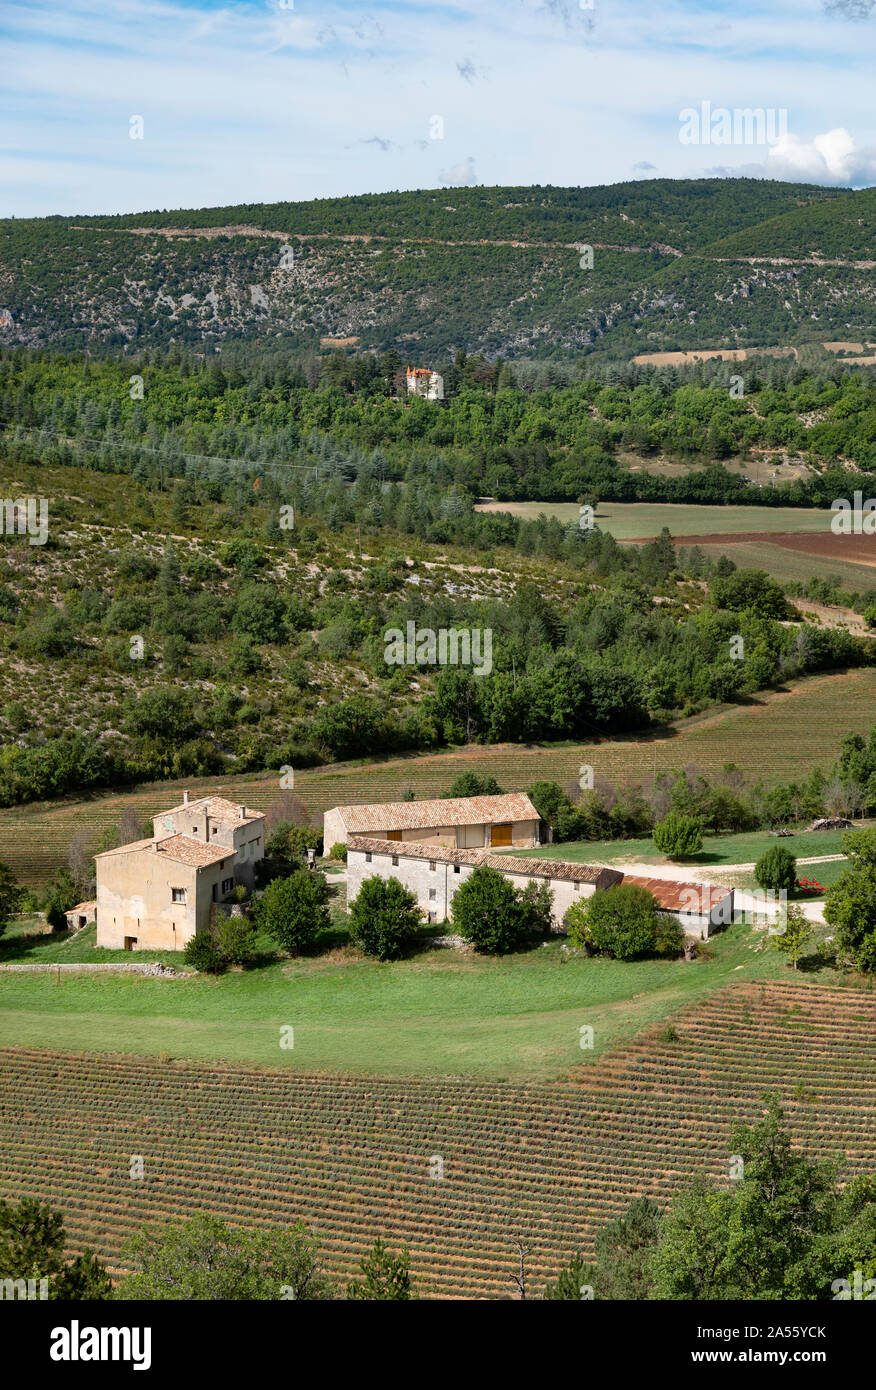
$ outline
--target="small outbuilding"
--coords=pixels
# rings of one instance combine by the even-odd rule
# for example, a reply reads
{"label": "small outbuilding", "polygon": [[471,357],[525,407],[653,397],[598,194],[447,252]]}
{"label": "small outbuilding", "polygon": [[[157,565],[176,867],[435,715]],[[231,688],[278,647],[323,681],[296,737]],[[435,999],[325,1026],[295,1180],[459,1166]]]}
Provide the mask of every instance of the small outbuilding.
{"label": "small outbuilding", "polygon": [[97,900],[89,900],[76,905],[65,913],[66,921],[68,930],[79,930],[94,922],[96,918]]}

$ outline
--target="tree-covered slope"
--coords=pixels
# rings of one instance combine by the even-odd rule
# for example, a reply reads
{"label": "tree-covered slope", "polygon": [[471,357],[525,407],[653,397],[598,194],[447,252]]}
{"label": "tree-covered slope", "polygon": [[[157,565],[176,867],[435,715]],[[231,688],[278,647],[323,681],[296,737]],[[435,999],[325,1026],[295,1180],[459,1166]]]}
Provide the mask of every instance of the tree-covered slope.
{"label": "tree-covered slope", "polygon": [[[393,349],[425,361],[463,349],[493,357],[575,357],[587,351],[623,358],[645,351],[782,344],[874,334],[873,276],[855,265],[812,266],[810,251],[858,260],[870,245],[874,192],[854,193],[753,180],[654,181],[591,189],[459,189],[110,217],[0,222],[0,343],[110,352],[179,343],[213,348],[233,341],[318,345],[319,338],[357,339],[360,348]],[[577,247],[593,247],[592,267]],[[801,264],[769,264],[790,257]]]}

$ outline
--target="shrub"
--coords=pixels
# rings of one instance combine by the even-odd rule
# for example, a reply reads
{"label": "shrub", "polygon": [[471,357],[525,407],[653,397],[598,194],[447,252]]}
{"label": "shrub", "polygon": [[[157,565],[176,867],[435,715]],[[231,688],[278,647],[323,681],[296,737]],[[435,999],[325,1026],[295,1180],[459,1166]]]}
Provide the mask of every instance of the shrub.
{"label": "shrub", "polygon": [[655,950],[660,955],[670,957],[676,957],[682,953],[684,946],[684,932],[680,923],[677,918],[668,913],[658,912],[655,934]]}
{"label": "shrub", "polygon": [[301,868],[285,879],[277,879],[268,884],[263,896],[254,907],[254,917],[257,924],[291,953],[296,955],[313,943],[317,935],[330,927],[330,914],[326,905],[328,898],[328,885],[324,874]]}
{"label": "shrub", "polygon": [[526,932],[534,934],[547,934],[553,930],[553,914],[554,896],[547,882],[539,884],[532,882],[518,895],[523,914]]}
{"label": "shrub", "polygon": [[458,888],[451,902],[451,919],[458,932],[481,953],[503,953],[514,949],[520,942],[526,930],[526,914],[514,888],[505,876],[495,869],[481,865]]}
{"label": "shrub", "polygon": [[243,915],[220,915],[212,932],[216,949],[226,964],[244,966],[252,962],[255,955],[255,934],[251,922]]}
{"label": "shrub", "polygon": [[658,908],[653,895],[640,885],[622,883],[594,893],[584,904],[575,904],[565,916],[570,938],[574,945],[619,959],[629,959],[648,954],[657,948]]}
{"label": "shrub", "polygon": [[674,859],[682,859],[697,853],[703,846],[703,826],[698,817],[688,815],[672,810],[665,818],[654,827],[653,836],[656,849]]}
{"label": "shrub", "polygon": [[185,962],[200,972],[218,972],[225,968],[225,963],[210,930],[198,931],[187,943],[183,953]]}
{"label": "shrub", "polygon": [[584,838],[588,828],[588,816],[582,808],[575,805],[556,783],[549,781],[540,781],[527,788],[527,794],[541,817],[552,829],[554,843]]}
{"label": "shrub", "polygon": [[793,892],[796,884],[796,858],[784,845],[773,845],[757,861],[754,872],[755,878],[760,887],[765,890]]}
{"label": "shrub", "polygon": [[332,845],[329,855],[330,859],[342,862],[347,862],[347,847],[345,843],[338,842]]}
{"label": "shrub", "polygon": [[12,872],[6,864],[0,862],[0,934],[1,936],[12,915],[18,910],[21,899],[21,891]]}
{"label": "shrub", "polygon": [[415,895],[394,878],[386,879],[375,876],[363,880],[358,894],[350,908],[351,937],[364,953],[382,960],[397,959],[416,935],[421,919],[421,914]]}
{"label": "shrub", "polygon": [[467,771],[459,774],[455,777],[447,795],[452,798],[465,798],[479,796],[486,796],[503,795],[503,790],[492,775],[480,775],[472,771]]}
{"label": "shrub", "polygon": [[378,1238],[369,1254],[360,1261],[361,1279],[347,1284],[347,1299],[389,1301],[408,1300],[416,1296],[413,1292],[410,1271],[410,1259],[408,1249],[404,1248],[399,1256],[393,1255],[384,1245],[383,1241]]}

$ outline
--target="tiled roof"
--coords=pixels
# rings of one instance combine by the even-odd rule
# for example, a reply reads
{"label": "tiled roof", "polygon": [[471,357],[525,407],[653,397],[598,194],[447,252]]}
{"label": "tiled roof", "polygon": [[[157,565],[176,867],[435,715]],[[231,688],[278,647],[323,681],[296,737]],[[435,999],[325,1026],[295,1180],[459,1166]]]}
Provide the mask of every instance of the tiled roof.
{"label": "tiled roof", "polygon": [[84,913],[96,908],[97,905],[96,900],[88,900],[66,910],[66,915],[79,914]]}
{"label": "tiled roof", "polygon": [[202,867],[219,862],[224,859],[234,859],[236,853],[229,847],[211,846],[200,840],[188,835],[173,835],[160,839],[156,837],[132,842],[98,854],[94,858],[99,858],[153,849],[157,844],[157,852],[173,860],[196,867]]}
{"label": "tiled roof", "polygon": [[226,823],[242,824],[255,819],[262,819],[262,814],[250,808],[245,808],[245,815],[241,815],[241,803],[233,803],[228,799],[216,796],[208,796],[195,800],[191,800],[156,813],[153,819],[157,819],[164,815],[174,814],[181,811],[199,811],[206,810],[211,817]]}
{"label": "tiled roof", "polygon": [[222,860],[234,858],[234,851],[229,848],[211,847],[204,842],[187,835],[175,835],[157,842],[157,852],[175,861],[194,867],[204,867],[217,863]]}
{"label": "tiled roof", "polygon": [[478,866],[485,865],[505,873],[543,878],[547,880],[589,882],[605,888],[622,879],[620,872],[603,866],[492,853],[486,850],[467,850],[414,841],[402,842],[381,840],[353,835],[348,838],[348,850],[361,851],[437,862]]}
{"label": "tiled roof", "polygon": [[733,891],[727,887],[703,883],[681,882],[677,881],[624,875],[623,880],[624,884],[631,883],[646,888],[657,900],[658,906],[668,911],[680,911],[695,912],[703,915],[724,900]]}
{"label": "tiled roof", "polygon": [[99,853],[94,856],[96,858],[106,857],[119,854],[133,852],[149,848],[153,843],[153,839],[150,837],[115,847]]}
{"label": "tiled roof", "polygon": [[388,830],[410,830],[491,823],[538,821],[538,812],[525,793],[511,793],[506,795],[438,799],[430,801],[344,806],[332,808],[338,812],[345,827],[350,834]]}

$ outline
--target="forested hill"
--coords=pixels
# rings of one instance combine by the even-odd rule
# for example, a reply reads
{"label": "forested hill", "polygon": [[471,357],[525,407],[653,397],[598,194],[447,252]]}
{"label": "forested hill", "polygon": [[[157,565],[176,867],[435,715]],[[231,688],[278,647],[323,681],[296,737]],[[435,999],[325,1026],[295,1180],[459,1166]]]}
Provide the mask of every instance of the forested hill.
{"label": "forested hill", "polygon": [[643,352],[711,347],[781,346],[876,337],[872,259],[876,190],[856,192],[748,179],[640,181],[590,189],[540,187],[431,190],[293,203],[0,222],[0,344],[116,352],[181,343],[212,351],[231,341],[318,347],[320,338],[355,340],[359,349],[397,349],[418,362],[464,350],[494,358],[603,356],[624,359]]}

